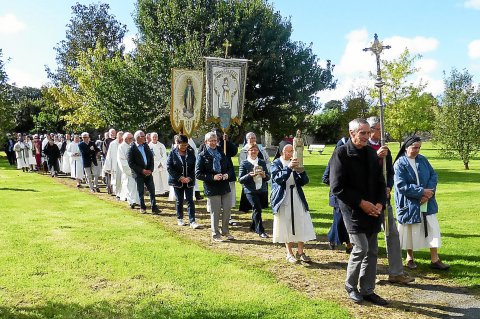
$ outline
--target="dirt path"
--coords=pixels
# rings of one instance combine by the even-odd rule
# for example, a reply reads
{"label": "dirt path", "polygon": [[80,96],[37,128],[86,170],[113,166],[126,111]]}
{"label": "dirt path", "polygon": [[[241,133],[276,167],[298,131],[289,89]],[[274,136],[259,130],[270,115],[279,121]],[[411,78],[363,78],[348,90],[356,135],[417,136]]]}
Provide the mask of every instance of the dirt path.
{"label": "dirt path", "polygon": [[[317,241],[306,245],[308,255],[312,257],[313,262],[309,264],[290,264],[285,261],[285,249],[283,245],[273,244],[270,239],[262,239],[257,235],[249,231],[250,215],[234,215],[239,224],[230,228],[235,240],[226,242],[212,242],[210,238],[210,219],[205,210],[206,200],[197,202],[197,222],[202,225],[201,229],[194,230],[189,227],[177,226],[173,202],[168,202],[162,196],[159,201],[162,212],[159,216],[143,215],[161,224],[173,233],[185,237],[213,250],[245,258],[246,264],[263,265],[281,282],[311,297],[335,302],[346,308],[356,318],[387,318],[391,319],[404,318],[447,318],[480,319],[480,297],[471,290],[457,285],[453,282],[442,278],[436,273],[423,273],[416,271],[409,273],[417,279],[413,284],[406,286],[388,284],[387,261],[384,255],[379,260],[377,293],[389,301],[389,307],[378,307],[369,303],[355,304],[348,299],[344,290],[344,282],[348,257],[344,250],[329,250],[327,242]],[[100,198],[114,202],[121,206],[127,207],[127,203],[121,203],[104,193],[94,195]],[[55,179],[73,188],[75,183],[66,178]],[[273,222],[269,220],[265,222],[266,233],[271,232]],[[137,208],[133,213],[140,213]]]}

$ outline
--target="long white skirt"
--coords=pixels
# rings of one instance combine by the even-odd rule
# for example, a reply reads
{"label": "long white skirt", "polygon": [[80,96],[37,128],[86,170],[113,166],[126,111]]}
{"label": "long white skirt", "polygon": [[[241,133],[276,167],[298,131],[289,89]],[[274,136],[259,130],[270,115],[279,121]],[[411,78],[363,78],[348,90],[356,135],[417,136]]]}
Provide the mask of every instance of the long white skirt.
{"label": "long white skirt", "polygon": [[121,176],[121,189],[119,194],[120,200],[125,201],[125,200],[130,204],[140,204],[140,200],[135,179],[134,180],[133,176],[122,173]]}
{"label": "long white skirt", "polygon": [[293,235],[292,228],[291,209],[290,205],[281,205],[278,212],[274,215],[272,239],[274,243],[305,242],[316,239],[316,236],[310,213],[304,209],[303,205],[297,192],[295,191],[293,196],[294,200],[294,217],[295,235]]}
{"label": "long white skirt", "polygon": [[78,179],[83,179],[84,175],[83,166],[83,162],[81,158],[79,157],[74,157],[76,158],[70,157],[70,161],[71,173],[70,171],[71,178]]}
{"label": "long white skirt", "polygon": [[441,245],[440,227],[437,219],[436,214],[426,215],[428,235],[429,236],[425,237],[423,218],[421,218],[421,223],[415,224],[398,224],[399,235],[401,247],[403,249],[408,249],[417,250],[425,248],[439,248]]}
{"label": "long white skirt", "polygon": [[168,178],[168,173],[166,169],[162,169],[156,168],[155,169],[152,174],[153,179],[155,187],[155,195],[160,195],[164,194],[169,191]]}
{"label": "long white skirt", "polygon": [[68,154],[68,152],[65,152],[62,158],[62,162],[61,171],[67,174],[71,173],[71,164],[70,157]]}

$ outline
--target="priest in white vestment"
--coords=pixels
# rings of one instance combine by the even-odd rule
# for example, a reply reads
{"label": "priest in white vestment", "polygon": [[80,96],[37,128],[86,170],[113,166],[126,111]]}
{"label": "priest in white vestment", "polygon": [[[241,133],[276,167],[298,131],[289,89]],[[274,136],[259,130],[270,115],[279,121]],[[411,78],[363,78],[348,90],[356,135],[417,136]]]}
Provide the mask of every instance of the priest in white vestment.
{"label": "priest in white vestment", "polygon": [[69,174],[71,173],[70,160],[70,156],[68,152],[67,153],[67,149],[71,142],[71,138],[70,134],[66,134],[65,138],[62,144],[61,153],[63,150],[62,161],[61,171],[65,173],[65,174]]}
{"label": "priest in white vestment", "polygon": [[121,190],[119,196],[121,201],[127,200],[131,208],[133,208],[140,203],[136,182],[132,174],[132,171],[128,164],[128,152],[130,148],[133,141],[133,134],[128,132],[124,133],[124,140],[118,148],[117,159],[118,167],[121,172]]}
{"label": "priest in white vestment", "polygon": [[167,164],[167,155],[166,148],[164,144],[158,141],[158,134],[154,132],[150,134],[152,141],[148,144],[154,156],[154,170],[152,173],[153,178],[155,187],[155,195],[163,195],[169,191],[168,179]]}
{"label": "priest in white vestment", "polygon": [[17,162],[17,169],[21,169],[24,171],[28,171],[28,170],[30,166],[30,162],[29,158],[30,158],[31,151],[28,147],[28,146],[29,145],[24,142],[23,138],[20,138],[14,146],[14,150],[16,154]]}
{"label": "priest in white vestment", "polygon": [[116,135],[116,139],[110,142],[108,148],[105,158],[105,162],[103,168],[104,174],[107,174],[111,176],[106,180],[111,184],[106,186],[111,188],[111,194],[117,196],[115,197],[120,198],[120,195],[122,183],[122,175],[121,171],[118,166],[118,151],[119,147],[123,141],[123,132],[119,131]]}
{"label": "priest in white vestment", "polygon": [[68,156],[70,163],[70,172],[71,178],[75,179],[77,183],[77,187],[80,188],[81,186],[81,181],[84,177],[83,164],[82,157],[78,145],[80,141],[79,135],[75,134],[72,142],[67,145],[65,152]]}

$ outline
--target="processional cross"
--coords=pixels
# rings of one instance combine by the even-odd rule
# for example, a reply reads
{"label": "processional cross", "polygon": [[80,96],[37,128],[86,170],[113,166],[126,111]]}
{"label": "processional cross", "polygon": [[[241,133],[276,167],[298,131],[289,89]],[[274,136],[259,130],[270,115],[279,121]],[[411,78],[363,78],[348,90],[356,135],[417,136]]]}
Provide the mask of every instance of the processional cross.
{"label": "processional cross", "polygon": [[228,55],[228,51],[229,47],[233,46],[232,45],[228,40],[227,38],[223,44],[222,44],[225,48],[225,59],[227,59]]}
{"label": "processional cross", "polygon": [[378,36],[375,32],[374,37],[374,41],[371,47],[365,48],[362,50],[366,52],[370,51],[376,56],[377,74],[375,86],[379,89],[379,99],[380,115],[381,137],[381,145],[383,146],[385,143],[384,120],[384,108],[385,106],[383,102],[382,95],[382,88],[384,84],[381,77],[380,60],[380,55],[384,49],[389,49],[392,47],[389,45],[384,46],[378,39]]}
{"label": "processional cross", "polygon": [[[371,47],[365,48],[362,50],[366,52],[371,51],[376,57],[377,73],[375,85],[379,91],[379,98],[380,118],[381,140],[381,146],[385,146],[384,114],[384,105],[382,97],[382,88],[384,84],[381,77],[380,60],[380,55],[384,49],[389,49],[392,47],[389,45],[384,46],[378,39],[378,36],[375,32],[374,37],[374,41]],[[388,236],[389,234],[389,229],[388,210],[386,213],[384,210],[384,227],[385,235]],[[383,174],[386,182],[387,178],[386,171],[386,158],[382,161],[383,163]],[[387,201],[387,206],[390,206],[388,199]],[[391,209],[391,207],[387,207],[386,210]]]}

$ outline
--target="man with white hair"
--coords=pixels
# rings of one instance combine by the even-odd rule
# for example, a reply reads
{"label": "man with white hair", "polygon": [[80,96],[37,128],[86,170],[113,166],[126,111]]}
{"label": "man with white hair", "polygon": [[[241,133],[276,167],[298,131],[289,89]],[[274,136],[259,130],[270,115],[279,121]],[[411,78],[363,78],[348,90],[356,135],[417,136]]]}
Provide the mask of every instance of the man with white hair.
{"label": "man with white hair", "polygon": [[132,209],[141,202],[138,197],[137,187],[136,182],[133,176],[132,171],[128,164],[128,153],[130,148],[133,141],[133,135],[129,132],[125,132],[123,135],[123,142],[119,145],[117,153],[117,162],[118,168],[121,173],[121,186],[119,194],[120,200],[122,201],[126,200],[129,204]]}
{"label": "man with white hair", "polygon": [[152,151],[154,158],[154,169],[152,174],[155,187],[155,195],[163,195],[169,191],[168,179],[167,164],[167,154],[166,149],[164,144],[158,141],[158,134],[154,131],[151,135],[151,141],[148,145]]}
{"label": "man with white hair", "polygon": [[81,135],[83,141],[78,144],[82,158],[85,176],[91,192],[100,192],[98,184],[98,178],[100,174],[100,168],[99,164],[97,160],[97,156],[100,150],[93,141],[90,140],[89,132],[83,132]]}
{"label": "man with white hair", "polygon": [[145,185],[148,191],[153,214],[159,214],[160,210],[157,206],[155,196],[155,187],[152,174],[154,167],[154,162],[153,153],[145,142],[146,137],[143,131],[140,130],[135,132],[134,136],[135,142],[131,146],[128,152],[128,163],[131,169],[137,184],[138,195],[140,200],[140,208],[142,213],[146,213],[146,207],[144,197]]}
{"label": "man with white hair", "polygon": [[118,167],[117,158],[118,150],[119,146],[123,141],[123,132],[119,131],[116,135],[116,139],[109,144],[108,150],[106,154],[105,161],[103,168],[104,172],[106,176],[111,176],[106,180],[110,183],[107,185],[107,189],[109,189],[109,194],[117,196],[119,198],[121,187],[121,172]]}
{"label": "man with white hair", "polygon": [[378,250],[377,235],[381,228],[383,208],[386,202],[386,185],[376,152],[367,145],[371,130],[367,121],[363,119],[354,119],[349,124],[349,132],[350,138],[345,145],[336,148],[330,161],[330,181],[331,191],[337,198],[351,242],[354,246],[348,262],[345,286],[349,298],[354,302],[359,303],[365,300],[377,305],[385,306],[389,303],[375,293],[376,274]]}

